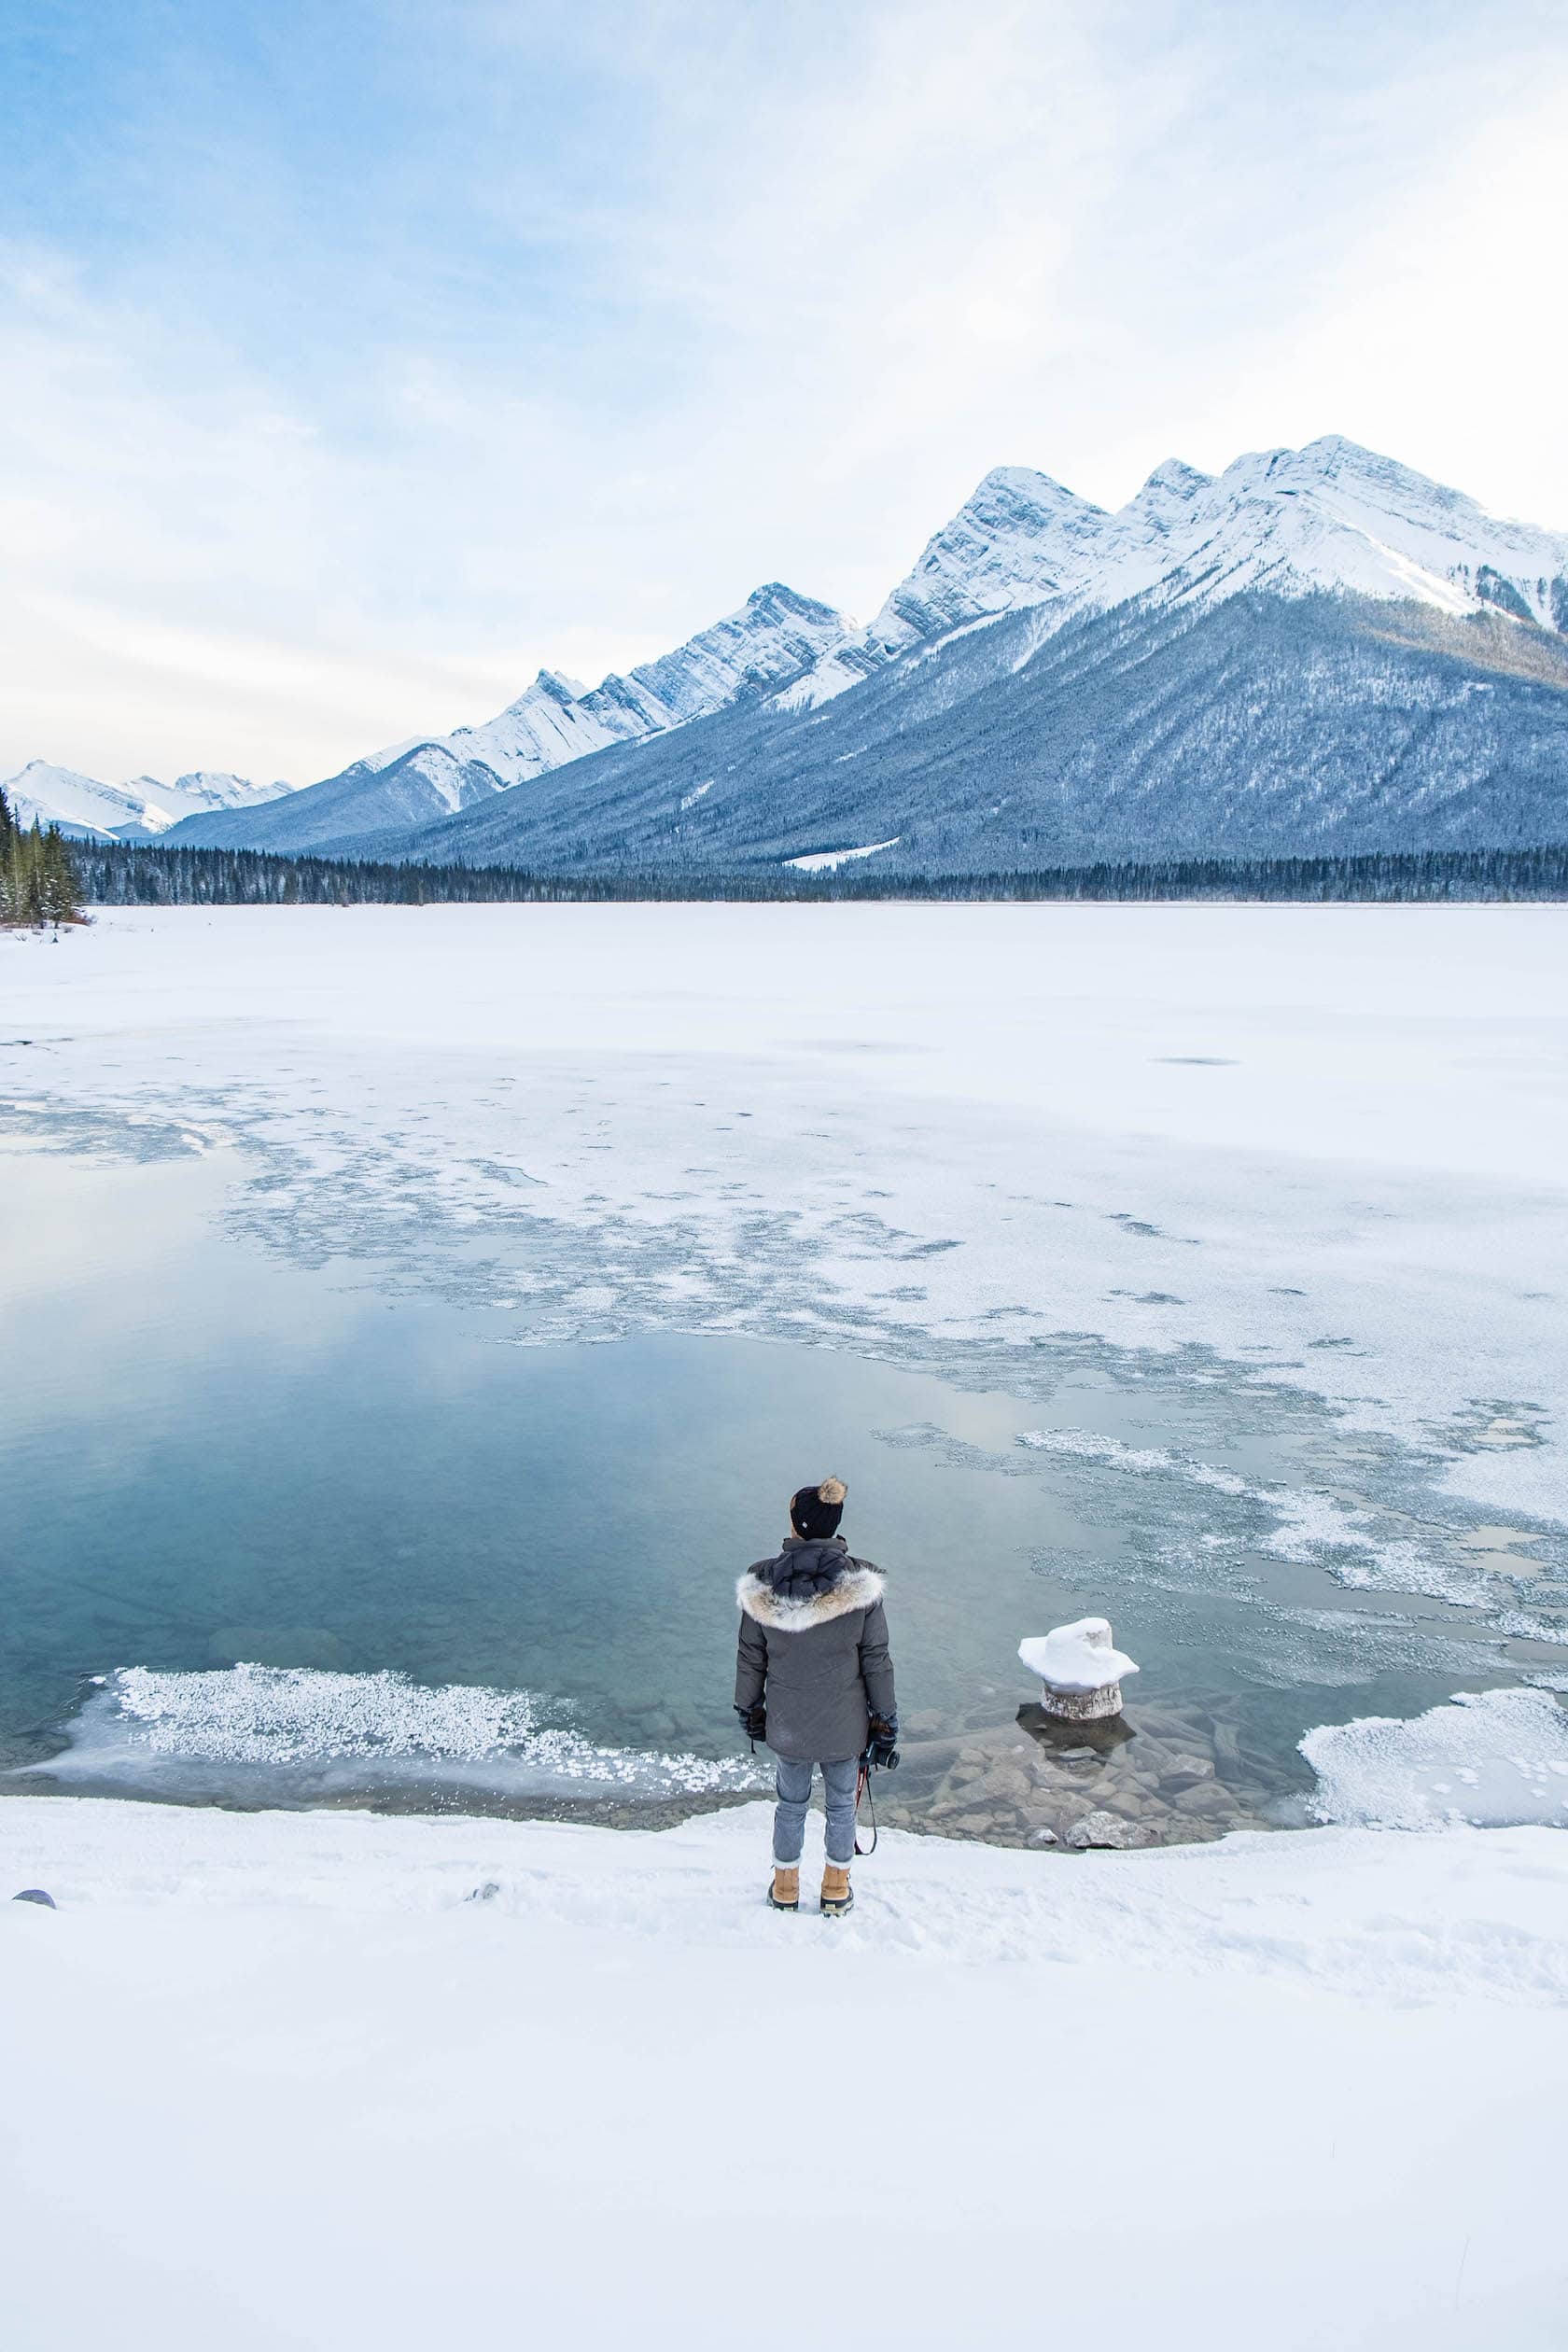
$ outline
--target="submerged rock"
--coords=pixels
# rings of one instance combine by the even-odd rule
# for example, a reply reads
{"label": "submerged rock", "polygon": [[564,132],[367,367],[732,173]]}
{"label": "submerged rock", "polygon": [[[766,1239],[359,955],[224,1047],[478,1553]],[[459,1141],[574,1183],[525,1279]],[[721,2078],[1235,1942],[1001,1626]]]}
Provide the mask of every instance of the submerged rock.
{"label": "submerged rock", "polygon": [[1095,1848],[1118,1850],[1140,1849],[1158,1842],[1158,1833],[1147,1823],[1127,1818],[1105,1810],[1096,1810],[1073,1824],[1066,1833],[1066,1844],[1080,1851]]}

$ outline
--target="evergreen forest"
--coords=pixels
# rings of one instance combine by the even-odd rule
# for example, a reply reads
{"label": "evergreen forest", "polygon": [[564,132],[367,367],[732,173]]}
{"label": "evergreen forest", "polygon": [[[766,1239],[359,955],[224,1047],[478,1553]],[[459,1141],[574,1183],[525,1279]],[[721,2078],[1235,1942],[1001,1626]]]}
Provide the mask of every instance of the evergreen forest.
{"label": "evergreen forest", "polygon": [[73,843],[70,854],[85,902],[104,905],[310,904],[503,903],[954,901],[1264,901],[1307,903],[1499,902],[1568,899],[1568,847],[1253,860],[1206,858],[1097,863],[981,874],[923,875],[852,868],[807,875],[782,868],[553,875],[516,865],[374,861],[225,848]]}
{"label": "evergreen forest", "polygon": [[55,925],[81,920],[81,885],[72,850],[54,825],[43,829],[35,819],[31,828],[23,828],[16,819],[4,790],[0,786],[0,925],[14,927]]}

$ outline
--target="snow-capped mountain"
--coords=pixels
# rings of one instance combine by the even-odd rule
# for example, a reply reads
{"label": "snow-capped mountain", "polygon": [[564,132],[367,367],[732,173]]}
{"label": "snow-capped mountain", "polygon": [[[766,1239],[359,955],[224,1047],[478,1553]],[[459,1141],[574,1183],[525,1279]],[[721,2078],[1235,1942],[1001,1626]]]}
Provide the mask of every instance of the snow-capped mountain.
{"label": "snow-capped mountain", "polygon": [[34,760],[10,778],[0,779],[15,814],[22,824],[58,825],[62,832],[84,837],[146,839],[163,833],[186,818],[219,810],[253,808],[288,793],[287,783],[258,784],[226,772],[195,771],[181,776],[172,787],[145,775],[116,787],[42,760]]}
{"label": "snow-capped mountain", "polygon": [[998,469],[933,539],[874,620],[785,693],[788,707],[813,707],[921,643],[1024,606],[1039,608],[1048,626],[1144,593],[1210,600],[1259,585],[1286,595],[1325,590],[1423,602],[1455,615],[1490,607],[1558,631],[1568,629],[1568,537],[1494,518],[1469,498],[1338,436],[1305,447],[1244,455],[1215,479],[1174,458],[1162,463],[1126,507],[1111,513],[1082,499],[1047,476],[1022,469]]}
{"label": "snow-capped mountain", "polygon": [[205,819],[182,830],[182,840],[297,849],[341,834],[398,827],[462,809],[610,745],[638,741],[748,699],[760,698],[797,679],[854,633],[850,623],[831,609],[774,581],[755,590],[743,606],[670,653],[592,688],[542,669],[525,693],[491,721],[440,737],[401,742],[298,794],[270,818]]}
{"label": "snow-capped mountain", "polygon": [[13,776],[0,780],[17,821],[27,828],[36,820],[46,827],[53,823],[67,833],[106,838],[127,829],[143,830],[144,801],[135,793],[105,784],[66,768],[35,758]]}
{"label": "snow-capped mountain", "polygon": [[1256,586],[1287,595],[1323,590],[1425,604],[1457,617],[1489,608],[1559,633],[1568,629],[1568,536],[1493,517],[1472,499],[1342,438],[1330,436],[1296,451],[1280,450],[1240,457],[1212,483],[1190,474],[1183,507],[1155,534],[1144,501],[1171,469],[1163,468],[1113,522],[1127,526],[1122,542],[1080,600],[1103,610],[1131,595],[1153,592],[1210,601]]}
{"label": "snow-capped mountain", "polygon": [[860,853],[905,871],[1010,869],[1081,859],[1547,845],[1568,839],[1568,538],[1496,519],[1461,495],[1339,439],[1240,459],[1217,479],[1169,460],[1114,514],[1016,469],[992,476],[929,547],[873,623],[771,699],[590,757],[440,824],[376,840],[377,853],[582,866],[762,863]]}
{"label": "snow-capped mountain", "polygon": [[[1022,606],[1044,604],[1086,588],[1116,551],[1131,541],[1122,517],[1113,516],[1042,473],[1020,468],[1001,468],[987,474],[963,507],[927,544],[916,565],[890,594],[872,623],[828,653],[779,697],[785,707],[808,708],[831,698],[917,645]],[[1141,528],[1131,536],[1142,544]]]}
{"label": "snow-capped mountain", "polygon": [[[549,672],[489,723],[395,746],[270,807],[232,806],[186,819],[178,838],[278,848],[614,863],[821,857],[860,849],[903,862],[985,854],[1011,862],[1074,855],[1246,838],[1252,853],[1334,838],[1342,816],[1370,844],[1568,838],[1554,767],[1568,665],[1568,537],[1494,517],[1463,495],[1337,436],[1243,456],[1214,477],[1170,458],[1113,512],[1027,468],[997,469],[931,539],[866,627],[775,583],[674,652],[590,689]],[[1169,698],[1163,721],[1141,704],[1141,676]]]}

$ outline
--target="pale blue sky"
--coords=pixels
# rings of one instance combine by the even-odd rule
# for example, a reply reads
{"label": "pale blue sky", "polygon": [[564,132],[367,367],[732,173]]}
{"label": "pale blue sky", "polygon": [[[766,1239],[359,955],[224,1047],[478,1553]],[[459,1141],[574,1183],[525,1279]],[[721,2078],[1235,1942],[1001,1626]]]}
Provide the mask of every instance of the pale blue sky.
{"label": "pale blue sky", "polygon": [[1568,525],[1560,231],[1568,13],[1553,0],[1352,6],[1041,0],[1037,4],[513,6],[499,0],[0,0],[0,623],[7,657],[0,774],[38,753],[113,777],[209,763],[304,781],[385,740],[488,716],[546,663],[589,678],[663,651],[774,576],[864,615],[988,466],[1031,463],[1114,505],[1167,454],[1216,469],[1241,450],[1343,430],[1533,520]]}

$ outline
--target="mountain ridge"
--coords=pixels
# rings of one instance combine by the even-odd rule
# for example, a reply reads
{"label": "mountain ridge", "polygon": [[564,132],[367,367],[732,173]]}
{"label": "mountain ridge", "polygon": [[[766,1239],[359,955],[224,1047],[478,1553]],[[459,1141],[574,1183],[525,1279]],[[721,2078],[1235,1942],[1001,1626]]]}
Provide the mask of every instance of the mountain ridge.
{"label": "mountain ridge", "polygon": [[[883,854],[929,834],[942,793],[955,811],[974,802],[970,763],[990,758],[981,717],[1011,727],[1029,697],[1043,739],[1022,763],[1037,798],[1045,775],[1083,769],[1086,746],[1117,736],[1126,693],[1114,648],[1155,647],[1170,682],[1169,741],[1217,720],[1208,650],[1227,641],[1232,667],[1223,687],[1236,711],[1274,709],[1276,681],[1244,666],[1267,656],[1292,673],[1311,648],[1336,669],[1343,708],[1304,671],[1302,690],[1335,766],[1318,819],[1331,833],[1379,777],[1393,773],[1401,711],[1447,706],[1432,663],[1460,666],[1475,758],[1458,749],[1453,711],[1439,729],[1484,831],[1484,741],[1505,757],[1479,707],[1496,691],[1512,712],[1540,821],[1561,822],[1538,763],[1552,730],[1530,697],[1560,692],[1557,654],[1568,641],[1568,536],[1491,515],[1470,497],[1333,433],[1302,446],[1245,453],[1214,477],[1170,456],[1115,511],[1102,508],[1032,468],[998,466],[938,530],[865,626],[776,581],[669,653],[589,687],[547,669],[494,720],[439,737],[409,737],[282,800],[200,809],[170,828],[169,838],[201,844],[406,855],[505,838],[508,856],[543,848],[611,861],[631,846],[681,861],[693,836],[726,834],[744,856]],[[1252,794],[1306,824],[1309,801],[1280,782],[1311,749],[1290,750],[1277,729]],[[1197,809],[1141,748],[1136,768],[1154,816],[1189,828]],[[1245,734],[1228,736],[1208,821],[1225,837],[1227,796],[1247,790]],[[1290,625],[1204,629],[1233,601],[1261,598],[1297,612],[1295,653]],[[730,805],[741,746],[752,792],[772,795],[787,823],[748,822]],[[1070,630],[1073,648],[1099,647],[1069,699],[1043,652]],[[1545,649],[1534,669],[1502,660],[1483,618]],[[930,744],[903,743],[897,760],[856,741],[926,731]],[[1171,665],[1182,643],[1196,664],[1185,710]],[[666,777],[674,797],[647,834],[643,777],[656,805]],[[1433,821],[1440,793],[1408,802],[1407,822]],[[808,731],[841,705],[850,715],[819,737]],[[962,726],[946,716],[976,694],[983,703]],[[860,786],[875,770],[887,790],[878,805]],[[1190,631],[1164,634],[1162,614],[1187,615]],[[952,772],[927,773],[939,740]],[[1077,808],[1061,818],[1070,833],[1089,821]],[[1022,702],[1003,682],[1027,672]],[[1117,777],[1101,785],[1126,809]]]}
{"label": "mountain ridge", "polygon": [[292,797],[289,807],[258,820],[250,813],[196,820],[180,837],[207,845],[303,847],[344,831],[447,815],[616,744],[642,740],[711,713],[748,694],[763,694],[789,682],[851,633],[851,624],[834,609],[774,581],[754,589],[742,606],[665,654],[623,675],[610,673],[593,689],[542,668],[524,693],[488,722],[376,753]]}

